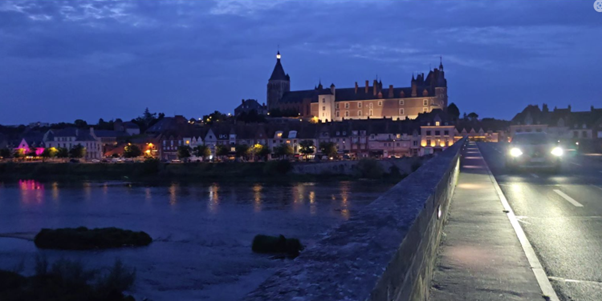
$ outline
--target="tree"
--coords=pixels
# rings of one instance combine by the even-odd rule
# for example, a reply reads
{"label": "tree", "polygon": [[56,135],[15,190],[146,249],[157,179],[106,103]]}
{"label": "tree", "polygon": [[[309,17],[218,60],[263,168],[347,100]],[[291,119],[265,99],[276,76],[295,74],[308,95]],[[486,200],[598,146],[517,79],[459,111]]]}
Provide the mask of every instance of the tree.
{"label": "tree", "polygon": [[74,125],[79,128],[84,128],[88,126],[87,122],[81,119],[77,119],[76,121],[75,119]]}
{"label": "tree", "polygon": [[69,153],[68,149],[62,147],[58,147],[57,150],[57,155],[55,155],[59,158],[65,158],[69,157]]}
{"label": "tree", "polygon": [[23,158],[25,155],[25,153],[23,149],[19,148],[20,149],[15,149],[13,153],[13,158],[18,159]]}
{"label": "tree", "polygon": [[123,156],[126,158],[133,158],[138,157],[142,155],[142,151],[141,150],[137,145],[133,144],[128,144],[128,145],[124,147],[124,151]]}
{"label": "tree", "polygon": [[41,155],[43,159],[43,162],[45,159],[52,158],[53,158],[57,156],[58,151],[56,148],[52,147],[48,148],[45,148]]}
{"label": "tree", "polygon": [[290,155],[294,154],[293,148],[290,145],[286,144],[281,144],[281,145],[274,147],[274,154],[276,157],[280,157],[280,158],[289,156]]}
{"label": "tree", "polygon": [[225,146],[221,145],[217,145],[216,148],[216,155],[220,157],[225,156],[227,156],[229,153],[229,149]]}
{"label": "tree", "polygon": [[5,158],[3,159],[10,158],[12,154],[10,150],[11,149],[5,148],[1,149],[0,150],[0,157]]}
{"label": "tree", "polygon": [[323,142],[321,143],[320,144],[320,152],[328,157],[337,157],[338,153],[337,147],[336,143],[332,142]]}
{"label": "tree", "polygon": [[164,118],[165,114],[163,113],[151,113],[148,108],[146,108],[142,115],[132,120],[132,122],[136,124],[140,127],[140,132],[144,132],[149,128],[155,124],[160,120]]}
{"label": "tree", "polygon": [[240,144],[242,145],[236,145],[235,149],[236,157],[248,158],[247,157],[250,152],[250,148],[249,146],[245,144]]}
{"label": "tree", "polygon": [[447,113],[456,120],[460,117],[460,112],[458,108],[455,103],[451,103],[448,107],[447,109]]}
{"label": "tree", "polygon": [[315,149],[313,140],[304,140],[300,142],[300,153],[302,153],[307,160],[307,156],[313,154]]}
{"label": "tree", "polygon": [[233,117],[215,110],[214,112],[208,115],[204,115],[202,119],[205,123],[210,125],[211,124],[215,123],[228,121],[232,119]]}
{"label": "tree", "polygon": [[80,144],[73,146],[69,151],[69,157],[72,158],[81,158],[85,157],[86,151],[85,147],[84,147]]}
{"label": "tree", "polygon": [[258,157],[265,161],[270,153],[270,149],[266,146],[264,146],[260,144],[256,144],[253,148],[253,153]]}
{"label": "tree", "polygon": [[206,145],[199,145],[194,148],[194,154],[196,157],[200,157],[204,159],[210,156],[211,155],[211,151],[209,147]]}
{"label": "tree", "polygon": [[470,112],[472,113],[468,114],[468,118],[473,121],[476,121],[477,120],[479,115],[474,112]]}
{"label": "tree", "polygon": [[27,156],[36,157],[37,155],[37,148],[35,147],[31,147],[33,148],[30,148],[28,153],[26,154]]}
{"label": "tree", "polygon": [[190,146],[186,145],[181,145],[183,146],[179,146],[177,150],[177,154],[178,158],[183,159],[181,160],[187,161],[191,156],[191,154],[192,150]]}

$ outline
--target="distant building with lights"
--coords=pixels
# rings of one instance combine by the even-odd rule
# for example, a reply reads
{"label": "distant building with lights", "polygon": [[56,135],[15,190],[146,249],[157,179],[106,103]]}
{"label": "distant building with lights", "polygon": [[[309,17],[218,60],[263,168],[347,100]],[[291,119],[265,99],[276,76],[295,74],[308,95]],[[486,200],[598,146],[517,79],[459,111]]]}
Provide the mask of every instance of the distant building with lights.
{"label": "distant building with lights", "polygon": [[267,90],[267,107],[270,112],[283,112],[289,116],[296,115],[308,118],[315,118],[321,121],[338,121],[350,119],[386,118],[399,119],[414,119],[421,113],[427,113],[437,109],[446,110],[448,102],[447,87],[443,64],[429,72],[426,76],[422,73],[412,77],[409,87],[396,88],[392,85],[385,89],[381,80],[374,80],[371,86],[368,80],[362,87],[355,83],[355,87],[338,89],[332,83],[329,88],[324,88],[321,83],[314,89],[291,91],[290,87],[291,81],[289,74],[285,73],[281,60],[281,55],[278,51],[276,64],[268,81]]}

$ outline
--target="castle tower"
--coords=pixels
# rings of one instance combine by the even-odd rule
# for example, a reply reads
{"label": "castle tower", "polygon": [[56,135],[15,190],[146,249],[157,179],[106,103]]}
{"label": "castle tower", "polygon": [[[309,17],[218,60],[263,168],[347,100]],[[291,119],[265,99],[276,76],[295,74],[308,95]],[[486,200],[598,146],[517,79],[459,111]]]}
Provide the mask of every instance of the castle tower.
{"label": "castle tower", "polygon": [[437,98],[438,98],[442,105],[443,109],[446,109],[448,104],[447,85],[447,80],[445,79],[445,75],[444,68],[442,62],[442,58],[440,58],[440,63],[439,68],[437,74],[435,89],[435,94]]}
{"label": "castle tower", "polygon": [[279,102],[285,93],[290,91],[290,79],[289,75],[284,72],[281,62],[281,55],[279,51],[276,56],[277,60],[276,64],[267,85],[267,101],[268,111],[278,108]]}

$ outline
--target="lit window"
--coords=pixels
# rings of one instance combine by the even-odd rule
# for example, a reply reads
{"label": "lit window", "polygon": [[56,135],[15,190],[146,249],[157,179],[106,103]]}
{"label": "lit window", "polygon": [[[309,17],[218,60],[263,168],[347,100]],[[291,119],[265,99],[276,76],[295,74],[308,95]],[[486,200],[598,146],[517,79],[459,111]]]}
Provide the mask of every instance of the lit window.
{"label": "lit window", "polygon": [[440,126],[440,121],[436,121],[435,124],[436,126]]}

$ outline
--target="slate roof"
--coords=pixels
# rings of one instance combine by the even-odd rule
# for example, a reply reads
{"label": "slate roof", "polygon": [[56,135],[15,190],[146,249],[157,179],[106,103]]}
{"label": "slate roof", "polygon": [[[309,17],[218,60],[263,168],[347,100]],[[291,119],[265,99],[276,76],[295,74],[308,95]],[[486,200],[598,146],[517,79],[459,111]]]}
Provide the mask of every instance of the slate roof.
{"label": "slate roof", "polygon": [[[269,80],[286,80],[286,81],[290,80],[290,79],[289,75],[285,73],[281,63],[281,61],[278,57],[276,64]],[[278,51],[278,55],[280,54]]]}
{"label": "slate roof", "polygon": [[94,132],[97,137],[102,138],[108,138],[117,137],[130,136],[125,132],[110,130],[95,130]]}
{"label": "slate roof", "polygon": [[50,132],[47,138],[49,140],[53,140],[54,137],[76,137],[76,141],[96,141],[96,139],[90,134],[90,130],[88,129],[80,129],[74,128],[70,127],[72,128],[68,128],[56,130],[50,130]]}

